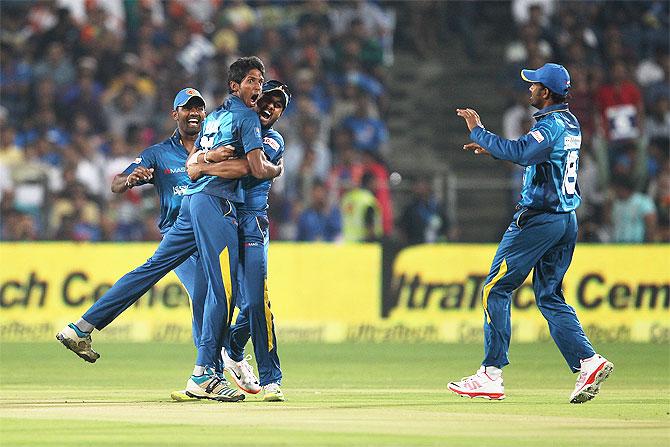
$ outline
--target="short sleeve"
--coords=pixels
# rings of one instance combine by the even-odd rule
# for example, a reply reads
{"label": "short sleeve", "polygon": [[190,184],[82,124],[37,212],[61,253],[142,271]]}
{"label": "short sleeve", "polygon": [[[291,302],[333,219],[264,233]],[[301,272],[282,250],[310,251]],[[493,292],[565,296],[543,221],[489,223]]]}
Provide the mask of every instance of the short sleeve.
{"label": "short sleeve", "polygon": [[245,153],[247,153],[258,148],[263,148],[263,141],[261,135],[261,125],[257,114],[250,110],[249,113],[245,113],[240,119],[239,126],[242,143]]}

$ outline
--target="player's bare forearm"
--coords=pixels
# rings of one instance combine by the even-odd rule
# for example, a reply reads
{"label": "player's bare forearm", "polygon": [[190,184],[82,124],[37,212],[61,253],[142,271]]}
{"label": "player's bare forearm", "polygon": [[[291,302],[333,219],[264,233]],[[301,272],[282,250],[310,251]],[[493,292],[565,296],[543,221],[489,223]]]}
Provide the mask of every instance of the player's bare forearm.
{"label": "player's bare forearm", "polygon": [[117,174],[114,178],[111,185],[111,191],[116,194],[123,193],[129,189],[126,183],[127,175]]}
{"label": "player's bare forearm", "polygon": [[262,180],[275,178],[283,173],[283,164],[277,165],[270,162],[265,155],[262,149],[258,148],[247,153],[247,159],[249,164],[251,175],[258,179],[262,179]]}
{"label": "player's bare forearm", "polygon": [[216,163],[202,164],[200,171],[201,175],[211,175],[227,179],[236,179],[250,174],[250,170],[248,161],[244,159],[233,159]]}

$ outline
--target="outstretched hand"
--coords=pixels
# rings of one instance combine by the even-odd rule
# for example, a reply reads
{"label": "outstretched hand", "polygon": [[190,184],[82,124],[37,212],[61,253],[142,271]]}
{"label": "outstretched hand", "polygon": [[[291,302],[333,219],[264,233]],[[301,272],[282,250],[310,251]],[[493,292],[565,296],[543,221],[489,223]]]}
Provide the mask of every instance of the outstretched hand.
{"label": "outstretched hand", "polygon": [[468,108],[466,109],[456,109],[458,116],[462,117],[465,121],[467,126],[470,131],[476,127],[483,127],[479,116],[477,112],[473,109]]}
{"label": "outstretched hand", "polygon": [[480,155],[490,155],[490,154],[486,149],[475,143],[468,143],[463,146],[463,150],[467,151],[471,151],[475,153],[473,154]]}

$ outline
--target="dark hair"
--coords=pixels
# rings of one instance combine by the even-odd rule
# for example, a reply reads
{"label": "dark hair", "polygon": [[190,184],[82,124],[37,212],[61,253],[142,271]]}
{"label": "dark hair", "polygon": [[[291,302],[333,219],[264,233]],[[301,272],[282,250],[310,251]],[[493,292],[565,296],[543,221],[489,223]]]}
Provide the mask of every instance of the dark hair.
{"label": "dark hair", "polygon": [[255,56],[251,56],[249,57],[244,57],[237,59],[234,63],[230,65],[228,72],[228,89],[229,93],[233,92],[230,86],[231,82],[241,83],[251,70],[258,69],[262,75],[265,75],[265,68],[261,59]]}
{"label": "dark hair", "polygon": [[566,100],[567,95],[561,95],[552,91],[551,89],[542,83],[539,83],[542,87],[547,89],[548,90],[550,94],[550,98],[554,104],[561,104],[565,102]]}

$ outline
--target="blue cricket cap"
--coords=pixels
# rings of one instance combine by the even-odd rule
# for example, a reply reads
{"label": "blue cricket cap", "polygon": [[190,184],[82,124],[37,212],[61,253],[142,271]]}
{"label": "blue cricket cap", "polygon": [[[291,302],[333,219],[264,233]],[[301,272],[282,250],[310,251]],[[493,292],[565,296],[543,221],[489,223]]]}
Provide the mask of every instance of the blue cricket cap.
{"label": "blue cricket cap", "polygon": [[179,107],[184,106],[190,99],[195,97],[201,99],[204,105],[205,103],[204,99],[199,91],[191,87],[187,87],[178,92],[174,99],[173,106],[173,110],[175,110]]}
{"label": "blue cricket cap", "polygon": [[547,63],[537,70],[521,69],[521,76],[525,81],[533,83],[537,82],[541,83],[553,92],[562,96],[566,96],[570,87],[570,76],[566,68],[561,65],[552,63]]}
{"label": "blue cricket cap", "polygon": [[272,92],[277,91],[282,93],[283,103],[284,110],[288,105],[292,96],[290,91],[287,86],[279,81],[275,80],[269,80],[263,84],[262,89],[262,93],[264,94]]}

